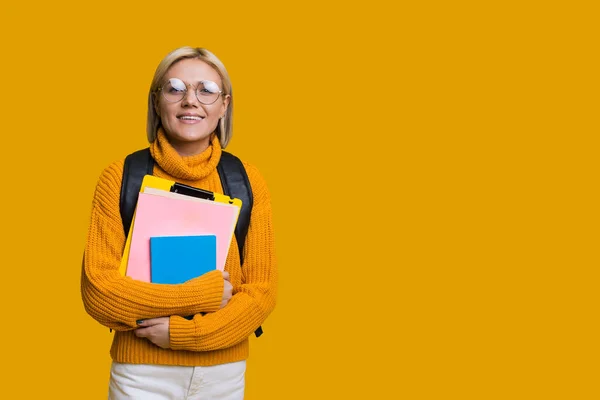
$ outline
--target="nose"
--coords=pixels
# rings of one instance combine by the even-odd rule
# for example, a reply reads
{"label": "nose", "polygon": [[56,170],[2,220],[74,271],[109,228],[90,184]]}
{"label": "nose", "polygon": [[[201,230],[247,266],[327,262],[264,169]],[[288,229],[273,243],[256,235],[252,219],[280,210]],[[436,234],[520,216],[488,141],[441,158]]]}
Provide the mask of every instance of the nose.
{"label": "nose", "polygon": [[194,88],[190,86],[188,86],[188,90],[186,91],[182,100],[182,106],[192,106],[197,107],[199,102],[196,96]]}

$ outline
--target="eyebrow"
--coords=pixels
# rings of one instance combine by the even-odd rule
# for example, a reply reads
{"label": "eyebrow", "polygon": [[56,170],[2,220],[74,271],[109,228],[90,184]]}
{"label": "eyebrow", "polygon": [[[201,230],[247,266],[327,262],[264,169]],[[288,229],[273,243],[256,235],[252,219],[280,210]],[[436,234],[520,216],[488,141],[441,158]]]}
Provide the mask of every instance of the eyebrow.
{"label": "eyebrow", "polygon": [[[209,81],[214,83],[217,84],[217,82],[211,79],[204,79],[194,82],[190,82],[193,83],[200,83],[205,81]],[[184,82],[186,82],[186,81],[180,78],[176,77],[172,77],[170,78],[166,78],[166,82],[167,81],[171,79],[178,79]],[[188,82],[186,83],[191,83],[189,82]]]}

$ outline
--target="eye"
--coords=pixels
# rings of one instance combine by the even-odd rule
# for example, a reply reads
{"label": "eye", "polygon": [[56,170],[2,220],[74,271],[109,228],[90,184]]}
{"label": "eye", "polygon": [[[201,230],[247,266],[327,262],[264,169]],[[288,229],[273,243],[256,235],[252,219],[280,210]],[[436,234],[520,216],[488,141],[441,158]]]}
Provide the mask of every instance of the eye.
{"label": "eye", "polygon": [[168,82],[169,92],[172,93],[176,93],[185,92],[186,90],[186,86],[184,82],[179,79],[175,78],[171,78]]}
{"label": "eye", "polygon": [[215,94],[219,92],[220,91],[218,86],[215,82],[209,81],[202,81],[201,83],[200,92],[202,93],[211,94]]}

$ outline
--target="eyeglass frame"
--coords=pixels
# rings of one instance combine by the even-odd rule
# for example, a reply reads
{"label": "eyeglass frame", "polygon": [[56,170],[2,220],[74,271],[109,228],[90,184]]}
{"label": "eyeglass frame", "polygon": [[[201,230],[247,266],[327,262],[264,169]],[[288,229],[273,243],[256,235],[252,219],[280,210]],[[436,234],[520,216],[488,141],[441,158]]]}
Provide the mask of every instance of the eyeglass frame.
{"label": "eyeglass frame", "polygon": [[[177,79],[184,83],[186,87],[185,92],[180,100],[172,102],[167,99],[162,89],[164,88],[164,84],[156,89],[156,92],[160,92],[165,100],[169,103],[174,104],[184,100],[188,92],[188,87],[194,86],[190,83],[187,83],[182,80],[178,78],[169,78],[172,79]],[[208,105],[212,105],[218,100],[220,96],[225,95],[222,89],[218,91],[218,95],[212,103],[206,103],[202,102],[198,96],[197,91],[199,85],[205,82],[212,82],[216,84],[215,82],[208,80],[202,80],[198,82],[198,85],[194,89],[194,93],[196,98],[201,104]],[[168,81],[164,83],[166,84],[168,82]]]}

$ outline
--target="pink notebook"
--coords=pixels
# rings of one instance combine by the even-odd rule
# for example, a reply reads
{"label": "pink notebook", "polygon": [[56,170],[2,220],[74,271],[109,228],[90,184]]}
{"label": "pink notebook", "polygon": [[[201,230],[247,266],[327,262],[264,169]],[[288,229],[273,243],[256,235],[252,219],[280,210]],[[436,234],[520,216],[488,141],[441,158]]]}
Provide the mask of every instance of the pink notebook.
{"label": "pink notebook", "polygon": [[233,235],[239,212],[239,207],[207,200],[187,199],[181,195],[168,193],[168,197],[146,193],[140,193],[138,200],[132,231],[132,236],[126,275],[134,279],[147,282],[151,282],[150,267],[150,237],[159,236],[176,236],[210,234],[216,235],[217,241],[216,265],[218,270],[223,270]]}

